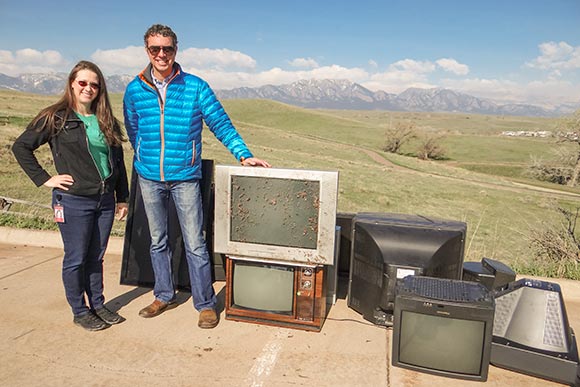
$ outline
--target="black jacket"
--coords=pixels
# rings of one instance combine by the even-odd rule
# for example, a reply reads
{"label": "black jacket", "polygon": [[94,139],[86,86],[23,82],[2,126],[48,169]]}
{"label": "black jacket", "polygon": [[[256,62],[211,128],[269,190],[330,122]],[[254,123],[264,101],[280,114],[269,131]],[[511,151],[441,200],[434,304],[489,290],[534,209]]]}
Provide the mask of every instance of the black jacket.
{"label": "black jacket", "polygon": [[[56,169],[59,174],[70,174],[74,180],[67,193],[82,196],[87,196],[109,192],[115,192],[117,202],[127,203],[129,194],[127,175],[124,160],[122,146],[109,146],[109,162],[111,170],[110,176],[104,180],[102,180],[94,160],[88,148],[88,141],[84,124],[72,111],[67,118],[63,128],[57,131],[55,135],[51,136],[48,130],[38,130],[43,124],[42,120],[37,126],[29,126],[16,140],[11,148],[18,162],[25,172],[36,185],[40,186],[50,179],[51,175],[40,165],[34,153],[37,148],[48,142],[51,149]],[[64,116],[64,112],[57,112],[57,117]]]}

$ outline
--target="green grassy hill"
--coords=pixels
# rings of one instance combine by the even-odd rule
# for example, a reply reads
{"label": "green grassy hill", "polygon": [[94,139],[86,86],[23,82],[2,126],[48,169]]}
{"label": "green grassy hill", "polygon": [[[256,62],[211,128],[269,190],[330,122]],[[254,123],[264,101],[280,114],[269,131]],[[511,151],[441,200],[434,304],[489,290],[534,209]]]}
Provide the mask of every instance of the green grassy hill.
{"label": "green grassy hill", "polygon": [[[580,207],[579,190],[532,181],[522,173],[531,157],[547,159],[554,158],[554,151],[558,145],[551,139],[510,138],[499,135],[505,130],[552,130],[557,122],[551,119],[453,114],[309,110],[265,100],[227,100],[223,103],[234,123],[256,156],[268,160],[274,167],[331,170],[339,170],[339,212],[393,212],[464,221],[469,225],[465,260],[478,261],[483,257],[497,259],[521,270],[533,259],[529,244],[530,235],[536,230],[559,227],[561,220],[557,207],[572,208]],[[0,170],[0,196],[49,204],[49,190],[36,188],[19,168],[9,150],[10,144],[36,112],[55,98],[0,91]],[[443,161],[421,161],[413,157],[383,153],[381,149],[384,144],[385,129],[399,121],[413,121],[419,132],[444,135],[443,142],[447,150],[447,159]],[[204,158],[212,159],[221,164],[236,164],[235,160],[220,143],[207,131],[204,136]],[[112,101],[117,117],[122,118],[121,95],[112,95]],[[50,164],[50,156],[46,148],[38,155],[45,163]],[[132,153],[127,145],[127,159],[129,164]],[[123,224],[115,227],[122,234]],[[41,214],[46,209],[34,209]],[[550,275],[548,271],[534,273]],[[410,146],[405,152],[412,153]]]}

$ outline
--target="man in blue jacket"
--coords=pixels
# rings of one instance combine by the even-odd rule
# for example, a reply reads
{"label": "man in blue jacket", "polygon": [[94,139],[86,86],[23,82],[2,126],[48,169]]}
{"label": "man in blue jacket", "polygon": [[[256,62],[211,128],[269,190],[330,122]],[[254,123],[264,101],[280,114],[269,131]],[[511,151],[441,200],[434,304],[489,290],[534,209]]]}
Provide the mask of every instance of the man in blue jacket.
{"label": "man in blue jacket", "polygon": [[175,61],[177,50],[177,37],[170,27],[157,24],[148,29],[144,37],[145,47],[150,63],[126,88],[123,104],[126,130],[134,151],[134,169],[137,173],[151,236],[150,252],[155,278],[154,294],[155,300],[139,312],[140,316],[148,318],[156,316],[175,305],[175,296],[167,231],[168,219],[167,207],[170,196],[175,204],[184,241],[194,307],[200,312],[198,326],[202,328],[214,328],[219,320],[215,310],[216,296],[212,285],[210,259],[202,233],[203,219],[200,186],[202,158],[202,129],[204,121],[216,137],[243,166],[271,167],[267,162],[254,157],[234,127],[222,106],[207,83],[194,75],[185,73]]}

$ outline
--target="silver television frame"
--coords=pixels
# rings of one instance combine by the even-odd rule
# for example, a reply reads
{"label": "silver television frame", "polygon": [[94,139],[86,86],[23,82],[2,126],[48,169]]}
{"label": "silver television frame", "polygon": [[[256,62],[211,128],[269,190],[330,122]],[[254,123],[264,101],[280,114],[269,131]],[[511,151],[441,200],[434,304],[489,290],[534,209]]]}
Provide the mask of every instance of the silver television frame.
{"label": "silver television frame", "polygon": [[[336,216],[338,193],[338,171],[323,171],[292,169],[251,167],[220,165],[216,165],[214,177],[215,191],[214,244],[214,251],[220,253],[232,256],[295,263],[333,265],[334,261]],[[231,182],[233,176],[243,176],[315,181],[319,182],[319,200],[317,238],[316,248],[308,248],[280,246],[266,244],[232,241],[231,234],[231,218],[232,186]]]}

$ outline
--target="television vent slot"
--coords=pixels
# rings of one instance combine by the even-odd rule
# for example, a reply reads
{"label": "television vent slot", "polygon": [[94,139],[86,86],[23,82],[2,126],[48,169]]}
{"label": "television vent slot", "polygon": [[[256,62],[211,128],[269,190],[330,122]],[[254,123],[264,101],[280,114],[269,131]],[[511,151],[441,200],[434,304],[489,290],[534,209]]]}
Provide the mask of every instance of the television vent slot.
{"label": "television vent slot", "polygon": [[382,275],[383,277],[383,273],[377,269],[373,270],[369,270],[365,263],[355,259],[353,262],[353,276],[359,277],[366,282],[371,284],[375,286],[381,287],[383,282]]}
{"label": "television vent slot", "polygon": [[562,322],[562,316],[560,312],[560,304],[558,295],[552,292],[547,294],[546,313],[543,342],[545,344],[557,347],[565,347],[565,341],[563,334],[565,331]]}
{"label": "television vent slot", "polygon": [[504,337],[505,336],[515,311],[521,295],[523,293],[523,289],[519,289],[517,290],[506,294],[496,299],[495,314],[494,318],[493,333],[496,336]]}
{"label": "television vent slot", "polygon": [[459,302],[470,302],[482,299],[488,297],[482,286],[472,282],[427,277],[413,276],[409,276],[404,279],[405,291],[410,291],[424,297],[446,301]]}

